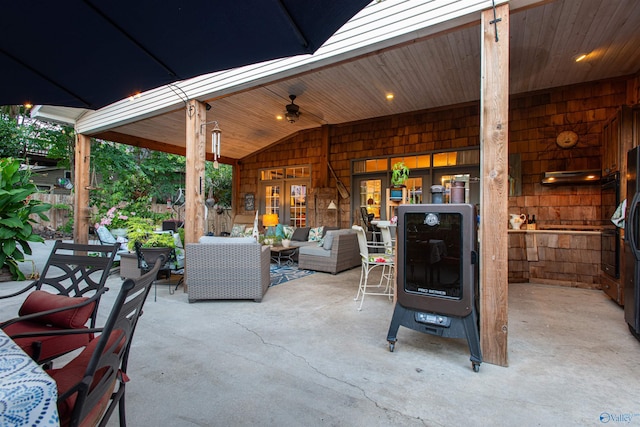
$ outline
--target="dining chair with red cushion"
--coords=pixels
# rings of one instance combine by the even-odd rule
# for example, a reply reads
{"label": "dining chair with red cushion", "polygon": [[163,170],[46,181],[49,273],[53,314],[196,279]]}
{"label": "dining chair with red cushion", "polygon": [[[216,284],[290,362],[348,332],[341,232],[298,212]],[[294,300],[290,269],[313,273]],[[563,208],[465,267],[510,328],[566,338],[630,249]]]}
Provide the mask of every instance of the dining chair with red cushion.
{"label": "dining chair with red cushion", "polygon": [[165,260],[163,255],[159,262],[149,272],[135,279],[127,279],[122,285],[103,328],[75,329],[63,332],[68,334],[83,333],[101,333],[97,337],[93,338],[82,351],[64,366],[46,371],[56,382],[58,390],[58,398],[57,403],[61,426],[105,426],[116,407],[119,406],[119,422],[121,426],[126,426],[125,399],[125,383],[129,381],[127,374],[128,357],[135,328],[151,286]]}
{"label": "dining chair with red cushion", "polygon": [[[0,323],[0,327],[28,354],[38,363],[45,364],[57,357],[87,345],[92,337],[92,334],[54,335],[54,331],[83,328],[94,328],[100,299],[103,293],[107,291],[105,285],[118,249],[116,244],[110,246],[75,244],[56,241],[48,260],[39,278],[21,290],[8,295],[0,296],[1,299],[27,294],[18,313],[19,317]],[[48,334],[32,337],[25,335],[37,332],[45,332]]]}

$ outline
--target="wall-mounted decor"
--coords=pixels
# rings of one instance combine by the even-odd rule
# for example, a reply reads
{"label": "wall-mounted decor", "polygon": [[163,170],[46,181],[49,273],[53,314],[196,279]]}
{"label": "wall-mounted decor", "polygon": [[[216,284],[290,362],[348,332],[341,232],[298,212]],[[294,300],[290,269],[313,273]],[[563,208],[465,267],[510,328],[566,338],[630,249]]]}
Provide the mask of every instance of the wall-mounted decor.
{"label": "wall-mounted decor", "polygon": [[255,210],[255,197],[254,193],[246,193],[244,197],[244,205],[245,211],[251,211]]}

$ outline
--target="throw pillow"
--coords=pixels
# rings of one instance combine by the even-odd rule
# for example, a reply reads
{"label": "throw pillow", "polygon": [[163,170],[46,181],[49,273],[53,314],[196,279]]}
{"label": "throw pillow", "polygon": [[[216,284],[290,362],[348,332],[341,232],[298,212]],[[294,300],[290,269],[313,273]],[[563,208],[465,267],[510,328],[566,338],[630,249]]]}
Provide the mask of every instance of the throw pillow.
{"label": "throw pillow", "polygon": [[295,230],[295,228],[289,225],[284,225],[283,228],[286,240],[287,239],[292,239],[293,234]]}
{"label": "throw pillow", "polygon": [[296,228],[292,235],[291,240],[296,241],[306,241],[308,240],[308,236],[310,229],[309,227],[298,227],[300,228]]}
{"label": "throw pillow", "polygon": [[246,225],[242,225],[234,224],[232,228],[231,235],[231,237],[243,237],[243,233],[246,227]]}
{"label": "throw pillow", "polygon": [[321,227],[315,227],[310,229],[309,232],[308,241],[318,241],[322,238],[323,226],[319,226]]}
{"label": "throw pillow", "polygon": [[276,237],[282,239],[286,238],[285,237],[285,234],[283,225],[281,224],[277,224],[275,232]]}
{"label": "throw pillow", "polygon": [[[41,290],[35,290],[27,296],[19,311],[20,316],[37,313],[49,310],[73,306],[81,303],[89,299],[85,297],[71,297],[63,295],[57,295]],[[95,306],[95,302],[84,306],[55,313],[40,317],[33,320],[40,323],[53,325],[62,328],[66,328],[75,329],[83,327],[87,322]]]}
{"label": "throw pillow", "polygon": [[243,236],[246,237],[252,237],[253,233],[253,227],[246,227],[243,233]]}

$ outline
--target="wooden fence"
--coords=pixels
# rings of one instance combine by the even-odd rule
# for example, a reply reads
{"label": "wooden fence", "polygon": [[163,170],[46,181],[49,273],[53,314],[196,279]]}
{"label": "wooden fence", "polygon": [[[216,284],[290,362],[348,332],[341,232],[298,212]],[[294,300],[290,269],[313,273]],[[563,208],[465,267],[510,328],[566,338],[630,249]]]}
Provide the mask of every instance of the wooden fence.
{"label": "wooden fence", "polygon": [[[73,207],[74,199],[73,195],[37,193],[32,195],[32,199],[38,200],[52,205],[52,209],[44,213],[49,217],[49,221],[42,221],[39,217],[35,216],[34,218],[37,224],[35,226],[36,230],[45,230],[56,231],[63,230],[69,223],[73,216]],[[217,235],[223,232],[231,232],[231,218],[230,209],[224,210],[222,214],[218,214],[215,210],[209,209],[207,217],[207,232],[212,232]],[[151,205],[151,211],[158,213],[172,213],[173,217],[177,219],[184,219],[184,209],[181,209],[177,212],[168,210],[166,204],[158,204],[156,203]]]}

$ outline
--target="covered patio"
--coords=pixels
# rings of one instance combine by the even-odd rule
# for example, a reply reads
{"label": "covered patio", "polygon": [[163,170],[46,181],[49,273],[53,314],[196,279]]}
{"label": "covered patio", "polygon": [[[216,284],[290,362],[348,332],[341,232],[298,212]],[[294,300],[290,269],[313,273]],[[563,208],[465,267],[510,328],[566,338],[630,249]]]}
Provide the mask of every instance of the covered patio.
{"label": "covered patio", "polygon": [[[220,425],[252,426],[323,425],[365,426],[528,426],[553,425],[574,426],[599,425],[606,420],[627,415],[634,426],[640,416],[634,391],[638,383],[637,342],[625,329],[616,305],[600,291],[531,284],[509,285],[510,365],[508,369],[485,363],[477,374],[472,371],[465,339],[445,339],[401,328],[394,353],[389,352],[386,337],[394,305],[385,297],[370,297],[359,312],[353,299],[357,288],[359,269],[355,269],[336,275],[320,273],[271,287],[260,304],[250,301],[209,301],[187,304],[187,295],[180,290],[171,296],[166,286],[159,287],[157,303],[149,298],[134,337],[128,370],[131,381],[127,386],[127,419],[132,426],[170,425],[178,427]],[[108,291],[102,299],[99,322],[103,321],[122,282],[116,274],[107,281]],[[19,300],[2,306],[0,313],[5,319],[17,310]],[[38,244],[33,249],[46,255],[48,247]],[[24,284],[4,283],[7,292]],[[117,417],[111,418],[109,426],[118,426]]]}
{"label": "covered patio", "polygon": [[[481,112],[475,133],[464,138],[448,138],[449,147],[480,146],[482,194],[480,234],[493,237],[481,240],[481,326],[483,352],[487,362],[507,366],[508,302],[507,251],[509,96],[526,93],[534,97],[539,90],[637,74],[639,33],[632,23],[640,13],[638,5],[632,1],[609,2],[547,1],[521,0],[496,2],[469,0],[434,2],[375,2],[363,10],[312,57],[294,57],[198,77],[144,93],[132,101],[124,100],[94,112],[40,107],[38,117],[74,122],[79,135],[76,154],[76,183],[77,195],[75,240],[81,241],[87,237],[86,205],[89,174],[89,144],[90,136],[187,156],[187,241],[195,242],[203,230],[203,193],[201,189],[204,159],[214,160],[207,138],[216,120],[223,131],[222,161],[234,165],[234,208],[241,211],[244,194],[256,188],[257,170],[244,164],[285,140],[304,149],[313,142],[313,150],[305,153],[313,162],[312,184],[315,189],[336,186],[326,164],[333,164],[340,179],[348,183],[351,179],[350,153],[336,145],[341,125],[387,115],[392,123],[398,115],[419,111],[437,111],[471,103]],[[419,137],[405,136],[405,128],[388,137],[389,147],[371,147],[372,151],[398,154],[420,151]],[[277,122],[273,117],[283,110],[290,94],[296,95],[302,114],[296,123]],[[627,103],[637,103],[637,76],[629,78]],[[353,208],[347,200],[341,222],[351,224]],[[320,141],[306,139],[308,129],[320,129]],[[587,51],[587,62],[575,63],[574,56]],[[382,99],[389,91],[396,94],[392,103]],[[355,141],[361,152],[367,150],[366,141]]]}

